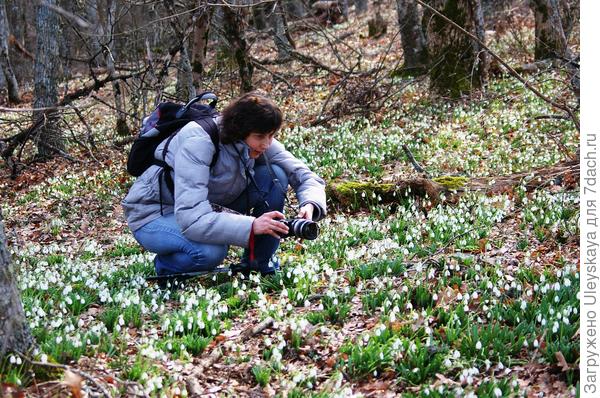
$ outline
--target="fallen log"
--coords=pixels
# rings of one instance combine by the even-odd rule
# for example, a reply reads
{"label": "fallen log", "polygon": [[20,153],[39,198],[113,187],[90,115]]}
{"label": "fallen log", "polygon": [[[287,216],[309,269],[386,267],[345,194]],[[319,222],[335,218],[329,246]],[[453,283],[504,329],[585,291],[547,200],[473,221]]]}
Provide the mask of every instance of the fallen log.
{"label": "fallen log", "polygon": [[435,204],[442,202],[454,203],[466,192],[481,192],[487,195],[495,195],[512,192],[516,187],[522,185],[529,191],[552,185],[561,186],[566,189],[574,189],[579,183],[580,164],[578,160],[569,160],[557,164],[553,166],[537,168],[527,172],[521,172],[503,176],[481,177],[470,178],[463,176],[443,176],[429,179],[424,177],[400,179],[387,183],[364,182],[354,181],[335,181],[328,184],[327,189],[327,195],[333,207],[348,211],[358,210],[379,203],[400,203],[403,198],[409,196],[428,198]]}

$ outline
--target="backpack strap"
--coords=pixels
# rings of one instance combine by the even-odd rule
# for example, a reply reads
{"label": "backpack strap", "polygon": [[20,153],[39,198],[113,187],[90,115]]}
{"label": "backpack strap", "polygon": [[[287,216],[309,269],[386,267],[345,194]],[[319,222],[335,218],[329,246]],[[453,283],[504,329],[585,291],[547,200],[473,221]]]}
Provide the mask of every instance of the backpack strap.
{"label": "backpack strap", "polygon": [[[164,180],[165,183],[171,194],[174,196],[174,182],[171,173],[173,169],[166,161],[166,155],[171,142],[177,132],[175,132],[168,137],[162,152],[162,160],[155,159],[154,164],[159,166],[162,168],[159,175],[159,180]],[[209,135],[214,146],[215,150],[211,162],[209,166],[210,168],[214,167],[218,159],[220,150],[219,143],[219,131],[217,125],[212,117],[196,120],[195,120]],[[162,184],[159,183],[159,194],[161,205],[161,215],[163,215],[162,208]]]}

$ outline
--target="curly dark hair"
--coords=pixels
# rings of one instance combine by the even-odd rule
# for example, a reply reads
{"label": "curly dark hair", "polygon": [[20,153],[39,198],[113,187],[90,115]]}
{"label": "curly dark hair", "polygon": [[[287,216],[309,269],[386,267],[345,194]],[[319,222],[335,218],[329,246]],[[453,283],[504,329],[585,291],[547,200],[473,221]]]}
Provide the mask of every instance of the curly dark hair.
{"label": "curly dark hair", "polygon": [[250,92],[241,96],[229,104],[222,112],[220,135],[221,142],[225,144],[229,144],[239,140],[243,140],[252,133],[268,134],[276,131],[281,127],[283,116],[279,107],[269,98],[261,94],[254,92]]}

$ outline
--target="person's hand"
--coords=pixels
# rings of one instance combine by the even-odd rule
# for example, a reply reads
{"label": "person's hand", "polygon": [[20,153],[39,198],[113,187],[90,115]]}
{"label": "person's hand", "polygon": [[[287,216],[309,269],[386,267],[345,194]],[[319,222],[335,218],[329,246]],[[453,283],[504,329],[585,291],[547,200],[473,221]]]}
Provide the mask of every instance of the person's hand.
{"label": "person's hand", "polygon": [[279,239],[288,233],[288,226],[277,219],[285,219],[284,215],[280,212],[276,211],[272,211],[263,214],[259,217],[254,220],[252,227],[254,234],[257,235],[268,234],[274,237]]}
{"label": "person's hand", "polygon": [[312,220],[314,209],[314,205],[310,203],[309,203],[300,208],[298,215],[298,218],[302,218],[313,221]]}

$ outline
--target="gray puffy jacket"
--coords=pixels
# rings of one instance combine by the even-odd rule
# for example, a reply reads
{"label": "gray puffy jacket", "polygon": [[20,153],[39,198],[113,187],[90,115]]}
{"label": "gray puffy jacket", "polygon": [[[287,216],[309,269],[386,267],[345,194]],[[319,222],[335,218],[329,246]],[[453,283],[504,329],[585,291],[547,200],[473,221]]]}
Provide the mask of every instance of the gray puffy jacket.
{"label": "gray puffy jacket", "polygon": [[[166,161],[174,170],[174,199],[163,179],[159,178],[161,167],[151,166],[136,180],[122,204],[130,230],[135,231],[147,223],[161,216],[161,203],[160,196],[162,192],[162,213],[166,215],[173,212],[184,236],[191,240],[204,243],[225,244],[247,247],[254,217],[226,212],[214,211],[211,203],[224,206],[234,201],[246,188],[249,184],[242,161],[252,174],[254,170],[255,160],[249,158],[249,147],[242,141],[227,145],[221,144],[217,161],[214,167],[209,168],[215,149],[209,135],[196,122],[190,122],[177,133],[170,143],[166,156]],[[272,144],[265,153],[271,164],[276,164],[284,170],[301,206],[308,203],[314,204],[315,208],[313,220],[319,220],[325,216],[326,210],[325,183],[302,162],[289,153],[280,142],[274,139]],[[155,157],[161,160],[165,141],[156,148]],[[264,161],[262,157],[256,160],[259,164]],[[162,185],[159,189],[159,179]]]}

